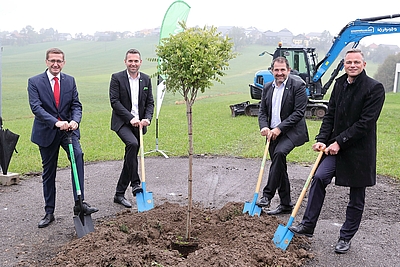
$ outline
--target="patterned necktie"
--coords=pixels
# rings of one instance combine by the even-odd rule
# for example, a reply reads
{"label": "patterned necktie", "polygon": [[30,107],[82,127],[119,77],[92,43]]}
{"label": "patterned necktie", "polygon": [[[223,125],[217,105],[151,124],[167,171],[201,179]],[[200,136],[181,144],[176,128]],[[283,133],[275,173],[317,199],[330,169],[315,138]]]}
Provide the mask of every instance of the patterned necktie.
{"label": "patterned necktie", "polygon": [[58,80],[58,77],[54,77],[53,80],[54,78],[54,96],[56,104],[57,109],[59,105],[60,95],[60,88]]}

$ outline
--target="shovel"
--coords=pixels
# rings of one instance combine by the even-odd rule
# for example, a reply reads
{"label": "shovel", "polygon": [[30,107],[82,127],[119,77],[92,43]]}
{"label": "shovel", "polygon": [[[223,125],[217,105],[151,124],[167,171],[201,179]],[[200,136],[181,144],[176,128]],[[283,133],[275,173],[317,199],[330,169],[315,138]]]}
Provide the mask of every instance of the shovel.
{"label": "shovel", "polygon": [[283,249],[281,250],[286,250],[293,237],[294,234],[288,229],[292,224],[300,206],[303,199],[307,191],[308,187],[317,168],[322,156],[324,151],[320,151],[318,156],[310,173],[308,177],[300,195],[289,219],[286,227],[282,225],[279,225],[274,235],[273,240],[274,243],[277,247]]}
{"label": "shovel", "polygon": [[243,213],[247,212],[252,216],[256,215],[260,216],[262,209],[257,204],[256,206],[256,202],[258,198],[260,188],[263,175],[268,151],[270,142],[268,138],[267,141],[265,148],[263,157],[259,174],[258,180],[255,191],[254,197],[252,202],[245,202]]}
{"label": "shovel", "polygon": [[83,203],[78,175],[73,148],[72,139],[72,131],[67,131],[69,152],[70,152],[71,165],[73,173],[75,187],[78,198],[80,209],[79,215],[74,215],[73,219],[76,231],[78,238],[80,238],[89,233],[94,231],[94,225],[92,220],[91,215],[85,215],[83,209]]}
{"label": "shovel", "polygon": [[142,191],[136,193],[136,198],[137,202],[138,212],[141,212],[150,210],[154,208],[153,196],[153,192],[147,192],[146,189],[145,173],[144,158],[144,152],[143,133],[142,126],[139,127],[140,142],[140,146],[141,166],[141,177]]}

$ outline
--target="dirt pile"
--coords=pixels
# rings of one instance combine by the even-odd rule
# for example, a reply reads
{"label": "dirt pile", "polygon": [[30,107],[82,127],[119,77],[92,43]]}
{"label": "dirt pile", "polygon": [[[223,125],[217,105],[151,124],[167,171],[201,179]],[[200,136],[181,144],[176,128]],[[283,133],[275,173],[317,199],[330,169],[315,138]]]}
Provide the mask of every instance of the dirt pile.
{"label": "dirt pile", "polygon": [[35,266],[183,266],[199,267],[213,266],[301,266],[314,256],[308,251],[310,246],[307,239],[297,237],[293,239],[287,251],[283,251],[275,246],[271,240],[279,222],[276,217],[264,215],[253,217],[243,213],[243,203],[228,203],[222,209],[207,210],[196,206],[193,211],[191,236],[198,241],[198,249],[185,258],[176,250],[171,250],[171,240],[177,237],[185,237],[187,207],[167,202],[149,211],[142,213],[133,213],[128,210],[119,214],[114,218],[99,223],[96,227],[96,231],[80,239],[74,240],[64,246],[54,259],[44,262],[40,262]]}

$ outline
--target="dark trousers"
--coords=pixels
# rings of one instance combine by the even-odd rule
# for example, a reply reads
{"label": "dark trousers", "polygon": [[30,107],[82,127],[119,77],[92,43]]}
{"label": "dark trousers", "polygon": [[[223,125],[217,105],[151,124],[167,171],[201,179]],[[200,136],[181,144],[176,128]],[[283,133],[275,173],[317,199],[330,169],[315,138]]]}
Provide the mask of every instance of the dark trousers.
{"label": "dark trousers", "polygon": [[286,158],[289,153],[293,150],[295,146],[291,140],[286,136],[284,135],[279,137],[275,140],[271,141],[269,148],[269,152],[271,160],[268,179],[267,183],[263,190],[263,196],[269,199],[273,198],[277,189],[280,199],[280,204],[287,206],[292,206],[291,198],[290,193],[290,184],[287,171],[287,163]]}
{"label": "dark trousers", "polygon": [[[53,214],[55,209],[56,193],[56,175],[59,153],[60,145],[67,154],[68,158],[71,162],[69,149],[68,144],[67,134],[63,131],[58,131],[56,136],[50,146],[46,147],[39,147],[40,154],[41,154],[43,170],[42,176],[43,184],[43,192],[45,203],[45,210],[46,214]],[[72,137],[72,141],[77,171],[81,192],[82,199],[84,199],[84,169],[83,154],[78,138],[73,133]],[[76,190],[72,168],[71,169],[71,176],[74,200],[76,201],[78,199]]]}
{"label": "dark trousers", "polygon": [[[319,216],[323,205],[326,193],[326,188],[331,182],[335,175],[336,165],[336,156],[326,156],[320,164],[313,178],[309,193],[307,206],[302,220],[302,224],[309,227],[315,228]],[[346,211],[346,219],[340,230],[340,237],[349,240],[355,235],[359,228],[364,208],[365,200],[365,193],[366,187],[350,187],[350,193],[349,200]]]}
{"label": "dark trousers", "polygon": [[138,154],[140,146],[139,141],[139,128],[128,125],[123,125],[117,134],[124,143],[125,145],[125,151],[123,167],[116,188],[116,195],[123,196],[130,183],[131,187],[136,184],[140,184],[140,179],[138,173]]}

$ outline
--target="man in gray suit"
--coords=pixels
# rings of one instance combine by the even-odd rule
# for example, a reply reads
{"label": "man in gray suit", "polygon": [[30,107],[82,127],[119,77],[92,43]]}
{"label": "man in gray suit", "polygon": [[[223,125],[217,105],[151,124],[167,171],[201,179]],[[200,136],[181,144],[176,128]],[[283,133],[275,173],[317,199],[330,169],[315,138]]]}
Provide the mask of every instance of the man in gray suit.
{"label": "man in gray suit", "polygon": [[143,134],[145,134],[147,129],[146,127],[150,125],[154,110],[154,103],[151,80],[149,76],[139,71],[142,61],[139,50],[131,49],[126,52],[124,62],[127,69],[120,72],[112,74],[109,91],[110,101],[112,109],[111,125],[111,129],[116,132],[125,145],[125,151],[123,167],[118,181],[114,198],[114,202],[129,208],[133,205],[124,196],[125,192],[129,185],[132,187],[132,192],[134,196],[142,190],[140,186],[140,180],[138,172],[138,160],[137,158],[140,146],[139,127],[143,127]]}
{"label": "man in gray suit", "polygon": [[274,80],[264,85],[258,118],[261,135],[266,137],[270,142],[269,151],[271,163],[267,185],[264,187],[262,197],[256,204],[261,207],[269,207],[277,189],[280,199],[280,205],[274,210],[268,211],[267,214],[272,215],[291,212],[293,207],[290,194],[290,184],[287,171],[287,166],[286,157],[296,146],[300,146],[309,140],[305,119],[304,115],[308,99],[306,93],[305,83],[299,76],[290,75],[290,68],[288,60],[283,57],[279,57],[273,60],[271,69],[274,76]]}

